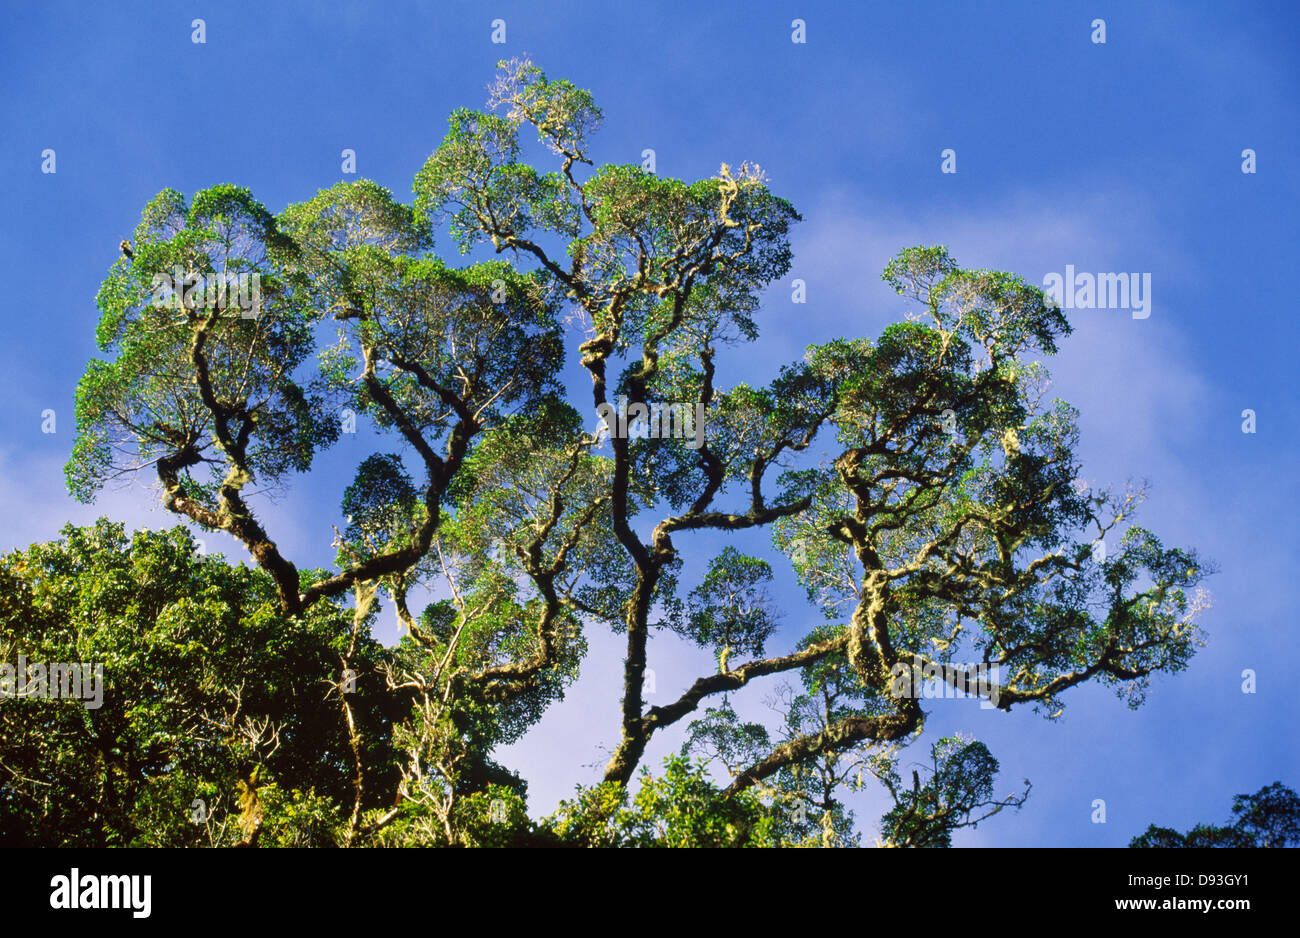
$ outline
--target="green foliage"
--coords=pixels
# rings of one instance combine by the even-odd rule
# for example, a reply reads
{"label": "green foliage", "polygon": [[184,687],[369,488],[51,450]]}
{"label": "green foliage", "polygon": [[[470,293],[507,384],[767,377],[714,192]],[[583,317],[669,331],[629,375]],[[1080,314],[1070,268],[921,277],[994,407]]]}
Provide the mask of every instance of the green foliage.
{"label": "green foliage", "polygon": [[693,765],[680,757],[665,758],[663,774],[656,777],[643,768],[640,787],[632,798],[621,784],[611,782],[580,791],[574,800],[562,802],[555,815],[548,819],[545,825],[559,841],[592,847],[757,847],[778,845],[774,835],[776,821],[756,796],[748,793],[729,799],[708,777],[702,765]]}
{"label": "green foliage", "polygon": [[[238,785],[256,770],[267,787],[258,787],[269,842],[333,844],[340,810],[352,797],[346,737],[337,694],[326,694],[339,680],[339,654],[352,618],[331,604],[319,604],[307,618],[282,618],[267,575],[199,553],[184,528],[127,535],[121,525],[102,520],[89,528],[65,527],[62,540],[11,553],[0,561],[0,661],[84,663],[103,667],[102,706],[88,707],[78,700],[29,698],[0,702],[0,759],[7,776],[0,802],[0,840],[41,845],[197,845],[234,838],[231,820]],[[381,691],[377,669],[383,649],[368,639],[359,645],[353,666],[359,674],[355,693],[349,695],[377,792],[395,777],[389,734],[402,706]],[[195,824],[191,816],[193,799],[203,799],[211,823]]]}
{"label": "green foliage", "polygon": [[396,454],[374,454],[363,461],[358,468],[354,482],[344,492],[341,509],[348,523],[345,533],[345,542],[352,551],[375,553],[404,535],[409,536],[416,524],[419,506],[418,492],[404,468],[400,456]]}
{"label": "green foliage", "polygon": [[702,717],[689,723],[687,738],[681,749],[681,756],[685,758],[693,754],[703,757],[705,766],[717,760],[733,776],[739,769],[756,761],[771,748],[769,731],[762,723],[741,721],[728,698],[724,698],[719,706],[709,708]]}
{"label": "green foliage", "polygon": [[1021,806],[1028,794],[1028,780],[1025,794],[997,800],[993,790],[999,764],[983,743],[947,736],[935,743],[931,750],[932,768],[926,783],[921,784],[919,773],[913,772],[913,786],[909,789],[903,784],[894,762],[888,759],[873,759],[873,769],[895,799],[895,806],[881,819],[882,838],[888,846],[927,847],[948,847],[954,830],[967,826],[974,827],[1006,806]]}
{"label": "green foliage", "polygon": [[728,547],[712,560],[702,582],[691,591],[688,606],[689,612],[682,632],[702,647],[712,647],[719,658],[721,668],[726,671],[728,655],[734,654],[761,655],[765,644],[778,625],[762,585],[772,579],[771,567],[766,561],[743,555],[732,547]]}
{"label": "green foliage", "polygon": [[[111,469],[142,465],[174,452],[184,455],[182,470],[208,460],[212,451],[242,439],[248,455],[243,468],[269,485],[290,471],[307,472],[316,453],[337,439],[338,425],[326,410],[323,396],[304,387],[295,373],[312,349],[311,310],[290,287],[274,257],[288,245],[273,216],[244,189],[221,184],[197,193],[189,206],[180,194],[167,189],[147,205],[135,234],[134,259],[118,258],[100,290],[97,341],[102,351],[115,355],[110,361],[91,360],[78,387],[76,398],[77,439],[66,472],[70,491],[84,502],[93,499]],[[225,276],[246,277],[259,285],[256,309],[246,310],[235,302],[232,290],[223,295],[212,285]],[[190,376],[200,355],[204,361],[199,381]]]}

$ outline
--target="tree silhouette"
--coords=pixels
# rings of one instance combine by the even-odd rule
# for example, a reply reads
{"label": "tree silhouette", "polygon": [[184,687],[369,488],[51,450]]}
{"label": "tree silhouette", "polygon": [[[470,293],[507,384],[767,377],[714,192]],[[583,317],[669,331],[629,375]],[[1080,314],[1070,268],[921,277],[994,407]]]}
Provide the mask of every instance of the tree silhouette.
{"label": "tree silhouette", "polygon": [[1132,840],[1128,846],[1145,848],[1196,847],[1300,847],[1300,796],[1280,782],[1275,782],[1250,795],[1236,795],[1233,804],[1233,820],[1225,826],[1200,824],[1183,834],[1153,824],[1141,835]]}

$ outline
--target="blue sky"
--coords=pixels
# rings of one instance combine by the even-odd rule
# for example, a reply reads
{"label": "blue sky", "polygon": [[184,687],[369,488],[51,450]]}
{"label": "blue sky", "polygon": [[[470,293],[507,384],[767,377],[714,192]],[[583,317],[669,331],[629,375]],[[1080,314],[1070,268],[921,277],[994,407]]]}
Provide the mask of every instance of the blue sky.
{"label": "blue sky", "polygon": [[[716,174],[719,162],[757,161],[806,219],[794,230],[795,269],[768,293],[758,344],[723,364],[731,381],[765,381],[809,344],[842,335],[876,335],[905,309],[878,277],[890,255],[914,243],[946,243],[962,265],[1015,271],[1034,283],[1061,270],[1150,272],[1153,310],[1146,320],[1117,309],[1074,310],[1075,333],[1052,364],[1054,393],[1081,408],[1085,478],[1099,484],[1149,478],[1153,491],[1140,519],[1169,543],[1194,546],[1218,563],[1205,647],[1185,674],[1157,679],[1145,708],[1134,713],[1103,689],[1075,689],[1056,724],[1027,712],[985,713],[968,701],[935,701],[928,733],[962,730],[986,741],[1003,765],[999,791],[1033,780],[1029,804],[958,836],[958,845],[1122,845],[1152,822],[1180,828],[1226,819],[1232,796],[1278,780],[1300,785],[1300,696],[1287,681],[1297,650],[1292,577],[1299,566],[1295,350],[1299,336],[1289,295],[1300,238],[1297,122],[1300,16],[1292,3],[680,3],[200,3],[36,4],[7,9],[0,37],[0,273],[0,363],[6,406],[0,412],[0,549],[54,537],[63,523],[107,514],[135,525],[170,526],[145,480],[80,507],[63,493],[62,466],[71,447],[73,390],[93,346],[96,288],[152,194],[236,182],[276,211],[342,179],[340,150],[355,149],[358,172],[408,199],[412,177],[443,135],[453,107],[482,107],[497,59],[527,52],[547,73],[592,89],[607,118],[593,150],[598,162],[639,162],[643,148],[655,148],[658,173],[690,179]],[[590,783],[616,737],[621,649],[613,637],[593,635],[591,657],[567,700],[501,758],[530,779],[533,813],[546,813],[579,782]],[[326,562],[333,508],[354,464],[367,453],[364,437],[343,443],[314,478],[265,511],[273,536],[299,563]],[[650,659],[664,698],[709,669],[708,654],[658,636]],[[819,619],[778,559],[778,594],[791,643]],[[856,805],[869,830],[885,805],[866,795]],[[679,732],[655,739],[650,764],[681,744]],[[759,714],[770,685],[748,692],[743,712]],[[791,304],[789,280],[806,280],[808,304]],[[957,173],[940,173],[940,152],[955,149]],[[192,18],[206,20],[206,44],[191,43]],[[1243,695],[1241,672],[1255,669],[1259,691]],[[489,41],[494,18],[506,20],[506,44]],[[807,43],[791,43],[792,19],[806,21]],[[1257,173],[1241,172],[1244,148],[1257,151]],[[1106,44],[1092,43],[1093,19],[1106,20]],[[40,172],[45,149],[56,150],[57,173]],[[1257,412],[1257,433],[1241,432],[1245,408]],[[41,433],[43,410],[55,410],[56,432]],[[1106,824],[1091,822],[1097,798],[1106,800]]]}

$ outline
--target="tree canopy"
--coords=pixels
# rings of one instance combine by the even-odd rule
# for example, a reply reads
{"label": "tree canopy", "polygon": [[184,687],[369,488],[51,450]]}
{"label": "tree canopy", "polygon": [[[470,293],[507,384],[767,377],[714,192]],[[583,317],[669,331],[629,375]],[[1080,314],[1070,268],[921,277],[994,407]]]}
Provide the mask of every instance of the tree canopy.
{"label": "tree canopy", "polygon": [[[1208,562],[1132,523],[1143,493],[1081,484],[1075,410],[1046,396],[1045,362],[1072,328],[1044,291],[1010,273],[962,268],[944,247],[907,247],[882,272],[911,311],[876,337],[852,335],[810,347],[762,387],[730,379],[759,335],[762,293],[791,271],[790,229],[801,217],[754,163],[723,164],[714,177],[688,182],[593,158],[592,138],[603,116],[590,93],[515,59],[502,63],[485,111],[455,110],[446,136],[416,175],[410,205],[371,181],[343,182],[273,215],[245,189],[223,184],[186,197],[166,189],[146,206],[130,256],[117,259],[99,291],[101,359],[90,362],[78,389],[69,490],[88,501],[113,477],[148,473],[181,519],[239,540],[258,570],[181,559],[181,532],[134,539],[104,525],[6,562],[15,589],[63,591],[49,620],[90,622],[116,636],[86,647],[126,674],[153,675],[155,645],[195,642],[167,695],[186,694],[186,707],[162,707],[141,682],[119,728],[77,778],[96,797],[96,836],[118,843],[147,837],[140,791],[187,812],[194,785],[249,799],[274,779],[278,800],[258,795],[265,841],[292,841],[290,816],[320,819],[317,843],[846,844],[862,840],[843,793],[876,782],[894,798],[877,841],[931,847],[1028,795],[993,796],[997,762],[981,742],[948,736],[929,745],[925,770],[907,771],[909,748],[925,728],[923,697],[897,680],[914,669],[966,687],[977,665],[998,677],[982,693],[1002,711],[1027,705],[1055,718],[1073,686],[1101,682],[1139,706],[1152,675],[1183,670],[1196,649]],[[523,782],[489,757],[494,748],[523,737],[583,667],[591,630],[615,632],[625,644],[618,735],[602,777],[544,821],[528,820]],[[338,442],[352,420],[366,421],[388,443],[362,458],[341,497],[333,569],[304,569],[281,551],[266,501]],[[717,664],[672,701],[647,704],[648,639],[666,628],[707,650]],[[226,720],[235,655],[261,656],[230,719],[266,720],[283,740],[275,755],[232,725],[215,749],[173,750],[179,720]],[[106,619],[77,582],[146,576],[135,558],[159,555],[177,568]],[[703,415],[700,435],[627,431],[596,420],[612,408],[658,413],[682,404]],[[736,719],[731,699],[768,676],[789,677],[777,729]],[[236,274],[257,275],[261,301],[250,316],[186,285]],[[774,563],[790,564],[813,610],[779,610],[767,589]],[[652,737],[686,720],[688,745],[656,774],[642,763]],[[701,551],[702,534],[769,533],[770,555]],[[405,629],[395,649],[377,647],[368,627],[387,602]],[[34,832],[40,798],[36,787],[19,797],[6,821]],[[187,636],[195,618],[240,640],[229,648]],[[460,253],[491,257],[454,267],[433,248],[445,231]],[[571,395],[560,377],[575,357],[590,389]],[[90,732],[102,717],[69,711],[67,733]],[[537,169],[525,154],[529,127],[549,168]],[[296,729],[300,706],[322,715],[313,733]],[[156,779],[146,757],[189,768]],[[356,672],[356,692],[316,693]],[[175,270],[183,283],[164,297],[156,283]],[[295,746],[334,767],[307,769]],[[7,630],[32,612],[10,607]]]}

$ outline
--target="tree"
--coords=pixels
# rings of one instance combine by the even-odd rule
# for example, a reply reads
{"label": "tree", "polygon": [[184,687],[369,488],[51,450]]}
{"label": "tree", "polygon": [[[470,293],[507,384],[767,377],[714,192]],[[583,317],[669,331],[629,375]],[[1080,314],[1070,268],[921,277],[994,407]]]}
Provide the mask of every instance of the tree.
{"label": "tree", "polygon": [[1235,795],[1232,810],[1235,818],[1226,826],[1199,824],[1185,835],[1153,824],[1143,834],[1130,841],[1131,848],[1260,847],[1270,848],[1300,846],[1300,796],[1280,782],[1275,782],[1250,795]]}
{"label": "tree", "polygon": [[[843,793],[863,790],[870,779],[883,785],[896,805],[881,819],[878,843],[883,846],[949,846],[954,830],[975,825],[1007,807],[1020,807],[1028,799],[1029,783],[1023,793],[995,799],[992,789],[999,765],[982,743],[953,736],[938,740],[930,748],[930,766],[911,770],[911,789],[902,783],[898,770],[902,746],[880,747],[869,741],[841,750],[828,750],[811,759],[790,765],[757,785],[779,810],[773,834],[788,843],[812,846],[848,846],[860,843],[853,812],[844,806]],[[838,651],[800,670],[802,693],[784,684],[767,704],[782,717],[782,742],[826,732],[846,716],[861,713],[867,704],[846,655]],[[701,755],[705,764],[720,762],[731,778],[772,748],[767,728],[759,723],[741,721],[725,696],[722,704],[691,723],[682,755]],[[824,639],[831,629],[825,626],[800,641],[804,647]],[[921,771],[927,771],[927,784],[921,785]]]}
{"label": "tree", "polygon": [[354,642],[355,688],[346,692],[339,658],[352,642],[352,616],[334,603],[319,603],[304,617],[283,617],[268,575],[201,554],[185,528],[126,536],[122,525],[102,520],[90,528],[64,527],[62,540],[11,553],[0,560],[0,661],[50,668],[56,663],[103,668],[97,699],[46,699],[43,677],[12,674],[0,709],[0,838],[4,843],[55,846],[185,846],[240,843],[323,845],[335,843],[339,816],[353,807],[353,753],[340,710],[343,700],[365,742],[359,749],[376,783],[362,804],[378,806],[397,775],[390,727],[406,710],[385,692],[374,669],[384,649],[365,635]]}
{"label": "tree", "polygon": [[[739,344],[757,339],[761,292],[791,270],[790,227],[801,218],[750,162],[693,183],[660,177],[633,165],[595,164],[588,147],[602,116],[590,93],[516,59],[503,63],[486,111],[455,110],[447,136],[416,175],[411,206],[369,181],[340,184],[273,216],[244,189],[219,185],[187,200],[168,189],[147,205],[130,258],[118,258],[101,290],[99,340],[108,359],[91,362],[77,392],[77,442],[66,473],[73,493],[90,500],[109,477],[153,467],[167,508],[201,527],[232,534],[274,582],[282,617],[297,620],[352,593],[356,641],[385,596],[406,630],[387,668],[386,688],[411,708],[393,734],[403,765],[385,811],[355,799],[348,837],[466,843],[490,786],[519,793],[487,753],[526,732],[578,671],[588,629],[611,629],[626,640],[620,733],[597,796],[580,796],[563,830],[607,830],[653,736],[761,677],[837,665],[843,690],[821,720],[796,719],[774,746],[749,737],[744,762],[710,805],[763,797],[769,783],[859,750],[880,779],[925,722],[920,696],[898,689],[899,669],[940,669],[954,686],[972,677],[962,660],[994,667],[1005,677],[984,691],[1002,710],[1028,704],[1056,716],[1066,690],[1089,680],[1113,685],[1137,706],[1152,674],[1183,669],[1195,649],[1205,563],[1130,523],[1142,494],[1078,487],[1074,410],[1043,398],[1046,357],[1071,327],[1043,292],[1010,274],[960,268],[943,247],[905,249],[884,270],[884,280],[915,304],[915,313],[874,340],[855,336],[812,347],[764,387],[724,383],[718,369]],[[364,419],[393,444],[363,460],[343,498],[336,570],[309,573],[280,552],[249,486],[272,493],[338,440],[343,420]],[[698,534],[762,530],[789,560],[824,618],[795,646],[768,653],[780,619],[764,589],[770,562],[727,546],[682,600],[685,553]],[[936,756],[929,796],[896,790],[910,808],[902,827],[942,828],[982,804],[992,757],[970,747]],[[665,705],[645,703],[648,636],[669,627],[712,651],[719,665]],[[256,315],[236,314],[203,284],[256,274],[262,289]],[[443,224],[462,253],[490,250],[495,258],[454,268],[431,252]],[[591,391],[570,399],[559,382],[566,351],[576,351]],[[525,160],[520,131],[531,125],[556,168],[544,173]],[[692,770],[670,761],[671,791],[698,791]],[[382,784],[354,759],[357,793]],[[679,433],[684,413],[703,414],[700,434]],[[836,454],[818,465],[807,453],[816,441]]]}

